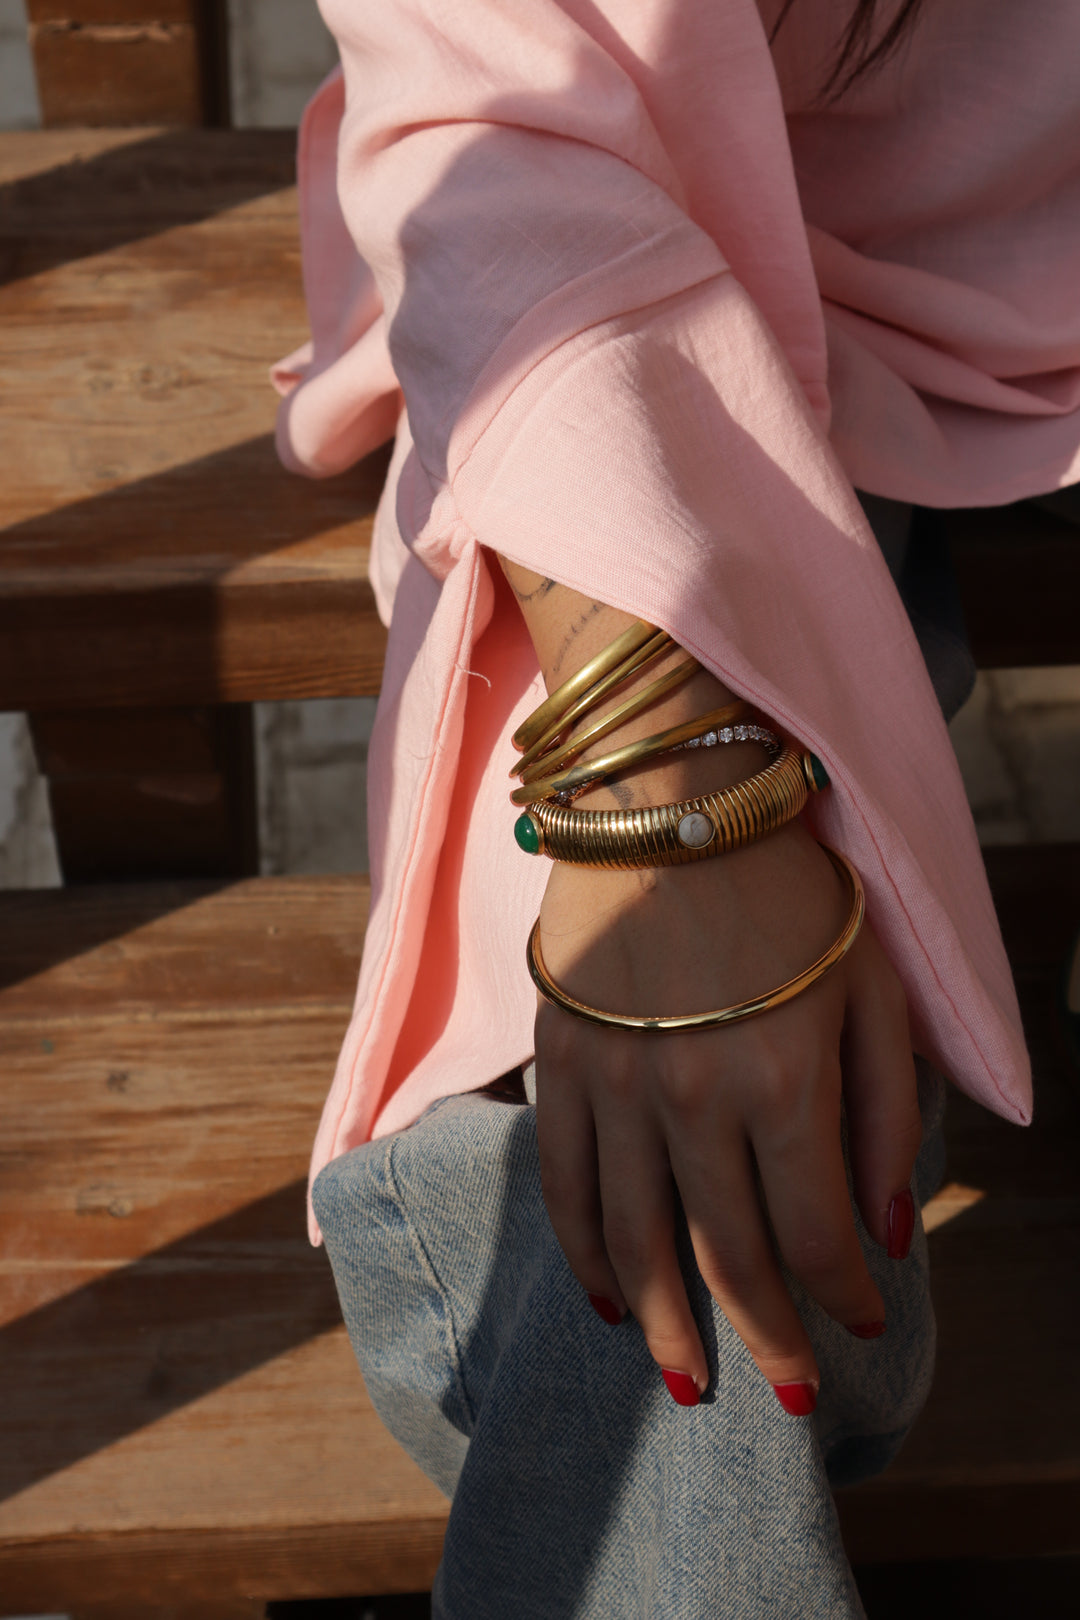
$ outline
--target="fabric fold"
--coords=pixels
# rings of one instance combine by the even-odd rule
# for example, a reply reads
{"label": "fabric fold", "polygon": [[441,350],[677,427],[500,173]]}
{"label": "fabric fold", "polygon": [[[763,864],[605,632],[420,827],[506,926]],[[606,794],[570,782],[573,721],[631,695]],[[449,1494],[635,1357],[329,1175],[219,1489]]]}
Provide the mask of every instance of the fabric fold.
{"label": "fabric fold", "polygon": [[[369,766],[374,903],[356,1009],[314,1155],[314,1169],[357,1141],[404,1125],[435,1097],[477,1085],[530,1053],[532,1002],[520,956],[545,874],[513,845],[506,779],[510,732],[540,693],[534,655],[488,549],[656,623],[826,759],[835,787],[814,809],[820,832],[854,858],[867,882],[872,919],[908,991],[921,1049],[971,1095],[1015,1120],[1029,1117],[1030,1081],[1017,1006],[956,764],[912,632],[851,487],[939,506],[999,503],[1073,482],[1080,471],[1080,312],[1061,294],[1080,250],[1080,159],[1040,179],[1016,103],[992,127],[991,151],[969,149],[1012,23],[1001,0],[940,7],[897,58],[830,109],[813,104],[798,42],[827,39],[839,16],[832,0],[804,0],[770,55],[767,34],[780,8],[764,1],[608,0],[385,0],[379,5],[323,0],[344,61],[308,110],[301,139],[300,182],[312,349],[280,367],[282,456],[315,477],[337,470],[399,430],[371,560],[381,612],[392,616],[386,680]],[[994,248],[1034,219],[1053,250],[1027,290],[1014,254]],[[1080,33],[1075,14],[1054,6],[1041,49],[1059,52]],[[904,163],[924,125],[935,130],[937,166]],[[933,63],[964,41],[947,98]]]}

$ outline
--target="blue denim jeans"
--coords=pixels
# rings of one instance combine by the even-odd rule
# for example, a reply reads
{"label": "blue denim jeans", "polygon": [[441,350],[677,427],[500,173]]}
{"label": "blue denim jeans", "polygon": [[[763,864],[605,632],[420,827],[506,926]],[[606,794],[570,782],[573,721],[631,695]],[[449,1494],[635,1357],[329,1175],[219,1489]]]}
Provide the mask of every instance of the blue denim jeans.
{"label": "blue denim jeans", "polygon": [[[885,1302],[889,1332],[877,1342],[856,1340],[789,1279],[823,1375],[819,1405],[811,1420],[788,1417],[701,1281],[683,1232],[683,1267],[710,1364],[710,1391],[695,1409],[674,1405],[633,1319],[611,1329],[594,1314],[559,1249],[541,1197],[534,1109],[481,1092],[438,1102],[407,1131],[364,1145],[327,1166],[315,1182],[314,1197],[351,1338],[373,1403],[390,1431],[453,1502],[445,1548],[432,1599],[436,1620],[850,1620],[863,1613],[841,1542],[830,1487],[867,1477],[890,1461],[925,1398],[932,1370],[934,1331],[921,1224],[906,1262],[889,1261],[858,1224],[868,1264]],[[925,1130],[915,1189],[924,1200],[940,1177],[943,1083],[923,1064],[919,1078]]]}

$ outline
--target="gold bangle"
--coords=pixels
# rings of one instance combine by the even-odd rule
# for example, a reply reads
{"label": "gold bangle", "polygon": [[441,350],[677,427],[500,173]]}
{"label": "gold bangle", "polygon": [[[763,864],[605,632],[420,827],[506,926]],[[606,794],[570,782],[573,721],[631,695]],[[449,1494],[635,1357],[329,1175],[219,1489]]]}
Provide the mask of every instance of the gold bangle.
{"label": "gold bangle", "polygon": [[573,794],[588,785],[601,783],[659,755],[675,748],[708,730],[725,727],[750,716],[751,707],[741,700],[650,736],[624,745],[608,754],[578,763],[567,770],[539,779],[526,779],[522,786],[511,792],[511,802],[519,806],[530,805],[564,794]]}
{"label": "gold bangle", "polygon": [[755,842],[799,816],[810,793],[801,750],[789,744],[775,761],[753,777],[707,795],[663,805],[611,811],[577,811],[546,799],[534,804],[519,817],[514,827],[515,840],[527,854],[546,854],[553,859],[605,869],[633,869],[679,865],[723,854]]}
{"label": "gold bangle", "polygon": [[650,1032],[672,1032],[712,1028],[754,1017],[794,999],[821,978],[847,954],[859,934],[865,911],[864,891],[859,875],[843,855],[825,845],[820,845],[847,886],[850,899],[849,915],[841,933],[829,948],[808,968],[772,991],[722,1008],[700,1013],[649,1017],[611,1013],[579,1001],[555,985],[548,975],[541,952],[539,918],[529,936],[526,954],[529,972],[538,991],[549,1003],[579,1018],[604,1027]]}
{"label": "gold bangle", "polygon": [[[558,745],[577,721],[597,707],[609,694],[658,659],[677,649],[677,645],[665,632],[657,631],[651,638],[592,685],[553,720],[525,751],[510,775],[520,774],[554,745]],[[521,735],[521,727],[515,738]]]}
{"label": "gold bangle", "polygon": [[536,757],[531,749],[511,774],[519,776],[524,784],[545,778],[561,769],[590,747],[648,708],[662,697],[679,688],[702,670],[697,660],[690,658],[680,663],[620,704],[584,731]]}
{"label": "gold bangle", "polygon": [[711,794],[667,804],[612,811],[579,811],[545,800],[531,806],[515,824],[515,839],[528,852],[547,855],[552,859],[604,869],[634,869],[679,865],[724,854],[756,842],[799,816],[809,795],[801,752],[788,745],[774,762],[752,777]]}
{"label": "gold bangle", "polygon": [[656,637],[664,637],[667,644],[675,645],[666,633],[639,619],[565,682],[531,713],[514,734],[512,741],[515,748],[523,752],[528,750],[556,720],[564,725],[564,717],[569,708],[600,682],[644,650]]}

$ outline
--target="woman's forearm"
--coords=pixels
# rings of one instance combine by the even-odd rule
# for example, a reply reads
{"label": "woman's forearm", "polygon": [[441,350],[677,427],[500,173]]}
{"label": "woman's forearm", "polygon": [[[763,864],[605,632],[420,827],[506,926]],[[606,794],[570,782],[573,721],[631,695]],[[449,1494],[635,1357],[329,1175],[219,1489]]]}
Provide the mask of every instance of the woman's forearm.
{"label": "woman's forearm", "polygon": [[[548,692],[553,691],[634,622],[631,616],[500,557],[503,571],[520,608],[536,650]],[[578,798],[579,808],[624,807],[675,800],[724,787],[762,768],[767,759],[762,746],[755,743],[737,743],[703,752],[681,751],[656,760]],[[734,702],[736,695],[705,669],[608,736],[592,753],[604,752]],[[678,648],[621,687],[619,697],[631,695],[686,657]]]}

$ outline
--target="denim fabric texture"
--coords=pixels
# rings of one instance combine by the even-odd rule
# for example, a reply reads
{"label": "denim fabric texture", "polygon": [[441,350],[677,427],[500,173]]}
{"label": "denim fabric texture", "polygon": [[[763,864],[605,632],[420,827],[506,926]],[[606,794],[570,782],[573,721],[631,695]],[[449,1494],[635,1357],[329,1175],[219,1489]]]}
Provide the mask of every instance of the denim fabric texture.
{"label": "denim fabric texture", "polygon": [[[814,1345],[823,1379],[818,1409],[810,1421],[787,1416],[700,1280],[683,1232],[682,1261],[710,1365],[710,1390],[696,1409],[674,1405],[633,1319],[611,1329],[594,1314],[558,1247],[541,1198],[534,1109],[474,1093],[438,1102],[407,1131],[364,1145],[330,1164],[315,1181],[314,1197],[350,1335],[373,1403],[392,1434],[454,1502],[432,1607],[439,1620],[766,1620],[847,1620],[863,1614],[840,1539],[830,1488],[875,1473],[892,1458],[925,1398],[932,1371],[934,1333],[921,1224],[906,1262],[890,1262],[859,1225],[860,1238],[886,1305],[888,1332],[880,1341],[859,1341],[832,1320],[789,1279]],[[924,1198],[940,1171],[942,1082],[924,1066],[920,1078],[926,1137],[916,1183]]]}

